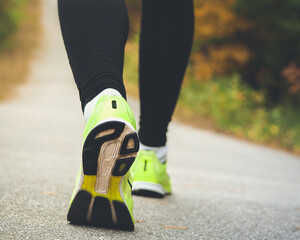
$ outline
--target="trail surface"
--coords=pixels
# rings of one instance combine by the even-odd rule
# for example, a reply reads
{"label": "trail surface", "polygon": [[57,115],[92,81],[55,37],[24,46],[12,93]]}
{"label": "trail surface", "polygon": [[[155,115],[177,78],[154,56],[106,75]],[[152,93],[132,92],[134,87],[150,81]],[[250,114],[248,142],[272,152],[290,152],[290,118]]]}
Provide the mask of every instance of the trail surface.
{"label": "trail surface", "polygon": [[[173,183],[173,195],[161,200],[134,197],[135,204],[134,215],[137,222],[135,232],[126,232],[69,225],[66,219],[69,199],[74,186],[76,173],[81,160],[81,137],[84,124],[77,92],[67,60],[60,33],[55,0],[43,0],[45,39],[44,44],[37,54],[27,84],[20,87],[13,99],[0,103],[0,239],[186,239],[300,239],[300,158],[292,155],[235,139],[175,123],[170,126],[169,143],[169,170]],[[138,103],[134,100],[129,101],[138,120]]]}

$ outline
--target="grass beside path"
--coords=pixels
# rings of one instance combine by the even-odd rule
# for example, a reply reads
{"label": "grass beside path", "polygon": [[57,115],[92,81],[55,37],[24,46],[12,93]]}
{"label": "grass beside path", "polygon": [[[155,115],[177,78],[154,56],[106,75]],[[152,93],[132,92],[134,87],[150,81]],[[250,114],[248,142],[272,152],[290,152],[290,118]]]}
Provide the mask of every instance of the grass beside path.
{"label": "grass beside path", "polygon": [[[223,133],[269,146],[288,151],[293,153],[300,154],[300,126],[299,122],[300,116],[300,109],[293,109],[288,106],[279,106],[273,109],[267,109],[264,105],[264,94],[248,87],[243,83],[238,75],[227,78],[215,78],[205,82],[200,82],[195,80],[190,68],[187,74],[187,78],[183,85],[177,107],[174,115],[175,119],[190,125]],[[124,75],[126,90],[130,94],[138,98],[138,40],[136,36],[128,41],[126,48]]]}
{"label": "grass beside path", "polygon": [[31,1],[26,1],[21,10],[21,16],[17,30],[9,39],[9,44],[4,47],[0,52],[0,101],[7,98],[13,94],[13,91],[16,86],[24,82],[27,76],[32,58],[34,50],[38,46],[42,31],[41,28],[41,4],[40,0],[29,0]]}

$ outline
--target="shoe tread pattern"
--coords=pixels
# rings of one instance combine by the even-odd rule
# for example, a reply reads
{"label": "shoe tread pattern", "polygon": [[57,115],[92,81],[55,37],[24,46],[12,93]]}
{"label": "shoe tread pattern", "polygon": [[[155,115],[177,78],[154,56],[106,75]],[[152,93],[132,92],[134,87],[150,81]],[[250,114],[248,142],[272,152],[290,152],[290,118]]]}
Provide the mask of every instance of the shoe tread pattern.
{"label": "shoe tread pattern", "polygon": [[[80,190],[73,200],[68,213],[68,219],[71,223],[78,224],[85,224],[99,227],[116,228],[126,230],[134,230],[134,224],[129,210],[124,202],[109,199],[104,196],[94,196],[88,191],[84,190]],[[109,121],[95,127],[88,135],[84,143],[82,156],[83,162],[83,171],[84,175],[97,175],[98,163],[98,158],[101,148],[107,141],[111,141],[120,137],[126,127],[125,123],[118,121]],[[129,170],[135,159],[135,157],[139,149],[139,142],[137,134],[133,131],[122,137],[122,142],[118,150],[119,157],[115,161],[114,166],[110,175],[118,177],[124,176]],[[102,131],[108,133],[101,136]]]}
{"label": "shoe tread pattern", "polygon": [[[91,194],[87,191],[81,190],[77,194],[72,203],[69,210],[68,216],[68,220],[73,224],[91,225],[96,227],[115,228],[123,230],[134,231],[134,224],[131,217],[130,213],[125,203],[118,201],[113,201],[111,205],[109,199],[102,197],[95,197],[93,203],[92,207],[91,216],[88,220],[88,214],[89,208],[92,198]],[[113,218],[113,210],[115,213],[116,219],[116,223],[114,223]]]}

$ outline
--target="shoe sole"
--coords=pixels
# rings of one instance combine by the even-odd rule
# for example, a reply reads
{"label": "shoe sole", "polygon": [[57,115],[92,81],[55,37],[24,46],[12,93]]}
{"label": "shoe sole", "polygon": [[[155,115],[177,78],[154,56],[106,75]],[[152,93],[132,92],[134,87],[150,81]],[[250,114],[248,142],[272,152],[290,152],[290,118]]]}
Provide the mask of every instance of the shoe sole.
{"label": "shoe sole", "polygon": [[83,178],[77,193],[70,206],[67,218],[71,223],[78,224],[84,224],[102,227],[115,228],[129,230],[134,230],[134,221],[123,196],[122,185],[123,176],[127,173],[134,161],[139,149],[139,142],[138,137],[133,127],[127,123],[119,121],[107,121],[97,125],[88,135],[84,143],[82,156],[83,162]]}
{"label": "shoe sole", "polygon": [[172,194],[164,190],[163,186],[161,184],[149,182],[141,181],[134,181],[132,185],[132,194],[134,195],[147,197],[158,198],[162,198],[166,195]]}

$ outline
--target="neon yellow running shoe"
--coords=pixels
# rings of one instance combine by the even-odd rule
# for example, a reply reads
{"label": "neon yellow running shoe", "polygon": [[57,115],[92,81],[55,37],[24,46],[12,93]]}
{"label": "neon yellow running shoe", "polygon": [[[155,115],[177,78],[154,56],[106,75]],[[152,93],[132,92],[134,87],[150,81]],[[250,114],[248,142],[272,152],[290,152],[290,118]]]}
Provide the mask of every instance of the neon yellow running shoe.
{"label": "neon yellow running shoe", "polygon": [[166,171],[167,166],[167,162],[162,164],[157,157],[155,152],[146,150],[140,150],[132,167],[130,171],[131,171],[133,181],[132,190],[132,194],[136,195],[161,198],[168,194],[171,194],[171,184],[170,179]]}
{"label": "neon yellow running shoe", "polygon": [[134,117],[127,103],[122,97],[111,95],[104,95],[98,101],[84,129],[83,138],[82,166],[77,177],[77,182],[71,200],[67,218],[71,223],[78,224],[85,224],[102,227],[116,228],[130,230],[134,230],[134,219],[132,214],[133,206],[133,202],[131,194],[131,178],[129,170],[134,161],[139,148],[139,144],[138,137],[136,133],[136,126]]}

